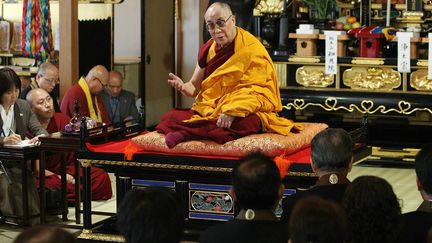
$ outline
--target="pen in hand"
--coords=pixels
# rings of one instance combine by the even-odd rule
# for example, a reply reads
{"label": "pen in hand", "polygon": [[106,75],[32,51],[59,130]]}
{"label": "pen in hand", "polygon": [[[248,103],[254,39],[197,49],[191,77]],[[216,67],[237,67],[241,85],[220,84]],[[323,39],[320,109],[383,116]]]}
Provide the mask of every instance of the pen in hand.
{"label": "pen in hand", "polygon": [[10,133],[9,135],[13,134],[11,135],[17,135],[11,128],[9,129]]}
{"label": "pen in hand", "polygon": [[9,135],[16,135],[13,137],[18,137],[19,141],[16,142],[19,143],[21,142],[21,136],[17,134],[11,129],[8,130],[10,131]]}

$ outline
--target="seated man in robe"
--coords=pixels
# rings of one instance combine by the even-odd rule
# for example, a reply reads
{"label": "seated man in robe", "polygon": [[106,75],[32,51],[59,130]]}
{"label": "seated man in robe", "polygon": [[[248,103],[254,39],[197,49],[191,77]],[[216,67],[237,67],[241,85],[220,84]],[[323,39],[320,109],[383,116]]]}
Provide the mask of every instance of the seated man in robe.
{"label": "seated man in robe", "polygon": [[22,90],[20,97],[21,99],[25,99],[29,91],[35,88],[41,88],[48,92],[53,100],[55,112],[60,112],[60,107],[58,103],[57,97],[54,92],[54,89],[59,82],[59,72],[56,66],[50,63],[46,62],[40,65],[34,81],[31,82],[29,86]]}
{"label": "seated man in robe", "polygon": [[102,91],[101,95],[104,106],[108,111],[111,122],[115,123],[123,121],[129,119],[138,119],[138,112],[137,108],[135,104],[135,96],[132,92],[122,89],[123,81],[123,77],[121,73],[113,69],[110,73],[107,87]]}
{"label": "seated man in robe", "polygon": [[107,124],[111,123],[107,112],[103,104],[100,94],[105,86],[107,85],[109,74],[106,68],[100,64],[91,69],[85,77],[81,77],[80,80],[69,89],[64,96],[61,103],[61,111],[70,117],[74,117],[74,104],[76,99],[80,107],[79,111],[79,115],[89,117],[98,122]]}
{"label": "seated man in robe", "polygon": [[165,134],[167,146],[171,148],[181,142],[190,140],[201,139],[213,140],[221,144],[244,136],[261,132],[268,132],[288,135],[292,129],[302,129],[301,127],[286,119],[277,116],[277,112],[282,110],[280,95],[275,69],[269,54],[261,43],[250,33],[236,26],[236,18],[233,14],[229,5],[225,3],[217,2],[210,5],[205,14],[206,27],[212,38],[200,48],[196,68],[189,82],[185,83],[175,74],[169,73],[168,82],[185,96],[196,97],[191,110],[173,110],[163,116],[156,130]]}
{"label": "seated man in robe", "polygon": [[[64,113],[54,113],[53,104],[51,96],[44,89],[36,88],[38,89],[33,89],[28,93],[26,98],[36,116],[44,128],[50,133],[58,132],[64,129],[65,125],[69,123],[70,119]],[[111,181],[107,173],[102,169],[94,167],[91,171],[92,191],[92,200],[105,200],[112,197]],[[48,158],[46,165],[45,175],[46,177],[45,186],[48,188],[61,188],[61,179],[60,170],[61,168],[59,156],[53,156]],[[67,192],[67,197],[69,201],[74,201],[75,197],[74,177],[75,173],[75,164],[74,166],[75,156],[72,152],[71,153],[66,154],[66,170]]]}

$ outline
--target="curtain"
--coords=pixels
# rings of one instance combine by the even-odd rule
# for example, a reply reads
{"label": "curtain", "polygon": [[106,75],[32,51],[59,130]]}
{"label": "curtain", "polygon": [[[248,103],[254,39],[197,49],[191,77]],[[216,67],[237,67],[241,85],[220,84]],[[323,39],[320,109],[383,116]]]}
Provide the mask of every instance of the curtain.
{"label": "curtain", "polygon": [[111,69],[111,50],[112,46],[111,37],[111,18],[106,19],[88,20],[79,20],[79,55],[80,59],[79,64],[79,69],[80,75],[86,75],[89,70],[96,65],[100,64],[104,66],[109,70]]}

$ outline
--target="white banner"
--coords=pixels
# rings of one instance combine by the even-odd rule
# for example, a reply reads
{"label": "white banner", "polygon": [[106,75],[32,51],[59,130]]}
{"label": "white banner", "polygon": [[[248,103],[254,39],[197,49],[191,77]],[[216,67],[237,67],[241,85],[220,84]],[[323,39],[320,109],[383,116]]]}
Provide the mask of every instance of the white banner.
{"label": "white banner", "polygon": [[324,31],[325,39],[325,73],[328,74],[337,74],[337,55],[338,49],[337,51],[338,44],[337,46],[338,39],[338,35],[340,35],[343,33],[340,31]]}
{"label": "white banner", "polygon": [[411,72],[410,61],[410,49],[411,41],[410,41],[413,36],[413,32],[397,32],[398,48],[398,72],[405,73],[409,73]]}

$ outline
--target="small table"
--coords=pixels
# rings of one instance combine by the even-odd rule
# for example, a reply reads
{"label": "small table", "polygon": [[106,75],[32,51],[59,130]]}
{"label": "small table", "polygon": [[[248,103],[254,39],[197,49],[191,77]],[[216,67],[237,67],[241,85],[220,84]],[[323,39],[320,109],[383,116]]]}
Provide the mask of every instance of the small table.
{"label": "small table", "polygon": [[[30,160],[34,161],[39,158],[40,152],[40,148],[37,146],[31,146],[29,147],[1,147],[0,152],[0,160],[5,161],[14,161],[19,162],[22,172],[22,186],[23,208],[23,225],[29,225],[29,220],[31,216],[29,215],[28,198],[28,190],[27,185],[28,187],[27,174],[27,161]],[[40,209],[40,215],[41,223],[44,221],[42,221],[45,217],[45,213],[44,209],[41,204]]]}
{"label": "small table", "polygon": [[[62,153],[61,166],[61,174],[62,196],[63,209],[67,208],[66,189],[66,162],[64,158],[64,153],[74,153],[80,150],[80,140],[79,136],[71,135],[64,135],[59,132],[56,132],[44,137],[40,137],[39,139],[41,142],[40,148],[41,152],[40,173],[40,180],[41,184],[45,185],[45,179],[44,174],[46,163],[47,153]],[[80,202],[80,175],[79,170],[80,166],[77,160],[75,160],[75,219],[77,224],[80,224],[80,209],[81,211]],[[45,207],[45,200],[44,196],[45,192],[45,188],[41,188],[40,192],[41,198],[41,206],[44,205]],[[66,210],[63,210],[62,217],[64,221],[67,220],[67,214]]]}

